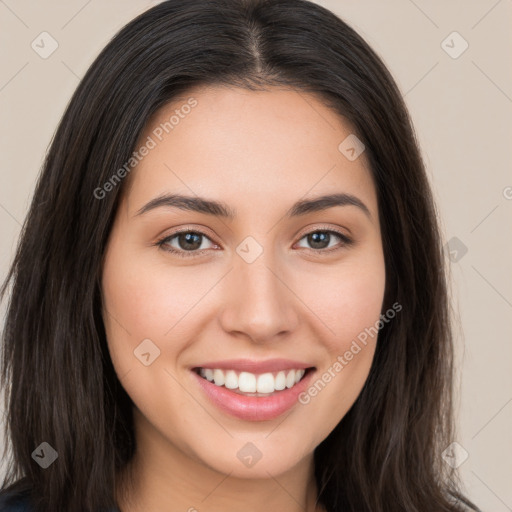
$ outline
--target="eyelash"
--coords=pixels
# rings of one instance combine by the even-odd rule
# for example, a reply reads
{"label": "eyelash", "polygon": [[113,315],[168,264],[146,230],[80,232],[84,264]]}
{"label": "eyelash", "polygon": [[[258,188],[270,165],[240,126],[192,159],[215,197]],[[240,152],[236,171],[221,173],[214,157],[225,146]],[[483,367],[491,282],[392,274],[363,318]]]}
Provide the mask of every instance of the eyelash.
{"label": "eyelash", "polygon": [[[199,230],[184,229],[169,235],[167,235],[159,239],[154,245],[165,251],[173,254],[179,257],[186,258],[192,258],[201,255],[203,250],[188,251],[165,248],[163,247],[171,240],[181,234],[194,233],[206,237],[211,241],[209,236]],[[331,254],[351,245],[355,242],[346,235],[336,230],[328,229],[317,229],[306,233],[299,239],[299,241],[311,234],[316,233],[327,233],[336,235],[341,239],[342,243],[335,249],[307,249],[316,254],[326,253]]]}

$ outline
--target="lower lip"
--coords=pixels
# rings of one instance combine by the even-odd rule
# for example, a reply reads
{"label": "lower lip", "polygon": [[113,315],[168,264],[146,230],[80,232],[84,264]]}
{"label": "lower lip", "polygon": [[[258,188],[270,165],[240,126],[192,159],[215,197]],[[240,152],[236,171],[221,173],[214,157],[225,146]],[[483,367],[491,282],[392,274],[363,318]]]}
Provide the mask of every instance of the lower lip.
{"label": "lower lip", "polygon": [[201,388],[212,402],[220,409],[224,412],[243,420],[252,421],[262,421],[275,419],[293,407],[298,401],[298,397],[308,386],[315,371],[310,368],[299,383],[290,388],[276,392],[270,396],[260,397],[246,396],[232,391],[224,387],[220,387],[202,377],[192,370],[193,375],[195,376]]}

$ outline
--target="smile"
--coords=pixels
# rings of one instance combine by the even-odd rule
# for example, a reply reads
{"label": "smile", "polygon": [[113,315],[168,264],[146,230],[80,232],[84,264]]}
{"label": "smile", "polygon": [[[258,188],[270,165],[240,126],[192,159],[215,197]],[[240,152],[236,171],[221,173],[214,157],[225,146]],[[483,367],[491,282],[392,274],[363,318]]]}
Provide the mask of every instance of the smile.
{"label": "smile", "polygon": [[[273,365],[263,364],[255,364],[248,362],[243,364],[236,364],[237,368],[229,367],[228,363],[222,364],[223,368],[198,366],[191,368],[192,374],[206,398],[222,412],[246,421],[264,421],[276,418],[296,405],[300,394],[308,387],[316,368],[312,367],[294,368],[287,364],[288,368],[271,371]],[[275,363],[273,366],[284,366]]]}
{"label": "smile", "polygon": [[202,377],[220,387],[223,386],[228,389],[250,396],[267,396],[277,391],[281,391],[287,388],[291,388],[301,380],[306,373],[306,369],[292,369],[284,371],[257,374],[243,371],[203,368],[199,368],[195,370]]}

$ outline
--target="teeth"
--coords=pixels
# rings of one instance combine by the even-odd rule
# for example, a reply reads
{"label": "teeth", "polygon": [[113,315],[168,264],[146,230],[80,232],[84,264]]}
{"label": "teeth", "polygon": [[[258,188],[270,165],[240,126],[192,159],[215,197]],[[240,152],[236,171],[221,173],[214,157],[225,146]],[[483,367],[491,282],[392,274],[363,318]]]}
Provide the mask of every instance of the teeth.
{"label": "teeth", "polygon": [[213,370],[213,377],[215,385],[220,386],[224,385],[225,381],[224,371],[218,369],[214,369],[216,370]]}
{"label": "teeth", "polygon": [[225,387],[229,389],[234,389],[238,388],[238,377],[236,373],[232,370],[228,370],[226,373],[225,378]]}
{"label": "teeth", "polygon": [[274,383],[275,390],[284,390],[286,386],[286,376],[284,371],[280,371],[275,378],[275,385]]}
{"label": "teeth", "polygon": [[301,380],[305,373],[305,369],[294,369],[273,373],[255,374],[248,372],[242,372],[238,373],[233,370],[211,369],[199,368],[199,374],[204,378],[218,386],[225,386],[227,389],[238,390],[243,393],[256,393],[269,394],[275,391],[280,391],[286,388],[291,388]]}
{"label": "teeth", "polygon": [[295,383],[295,372],[291,371],[287,374],[286,379],[286,386],[287,388],[291,388]]}
{"label": "teeth", "polygon": [[[272,373],[266,373],[258,376],[257,380],[256,389],[257,393],[271,393],[275,391],[275,380]],[[239,388],[243,391],[241,387]]]}
{"label": "teeth", "polygon": [[240,391],[245,392],[256,392],[257,380],[255,375],[247,372],[241,372],[238,378],[238,387]]}

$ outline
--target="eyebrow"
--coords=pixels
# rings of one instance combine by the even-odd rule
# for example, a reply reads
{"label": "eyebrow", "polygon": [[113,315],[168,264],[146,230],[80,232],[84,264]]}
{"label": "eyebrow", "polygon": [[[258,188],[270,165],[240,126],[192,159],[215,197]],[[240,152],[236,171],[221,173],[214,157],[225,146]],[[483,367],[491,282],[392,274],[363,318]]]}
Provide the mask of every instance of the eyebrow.
{"label": "eyebrow", "polygon": [[[180,194],[163,194],[151,200],[141,208],[138,211],[135,216],[143,215],[145,213],[160,207],[169,207],[221,217],[229,220],[233,220],[237,217],[237,212],[225,203],[196,196],[188,196]],[[372,218],[369,209],[360,199],[353,195],[344,193],[337,193],[317,197],[312,199],[299,200],[286,212],[285,216],[289,218],[303,215],[314,212],[323,211],[329,208],[340,206],[355,206],[364,212],[367,217]]]}

